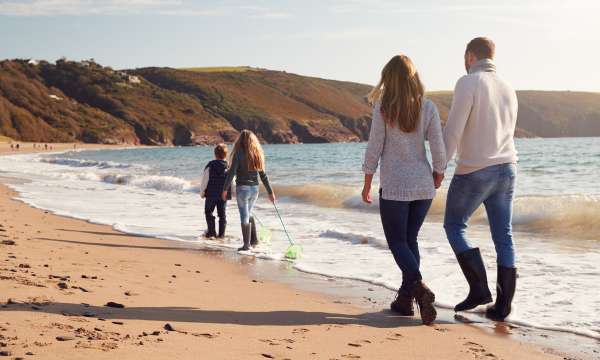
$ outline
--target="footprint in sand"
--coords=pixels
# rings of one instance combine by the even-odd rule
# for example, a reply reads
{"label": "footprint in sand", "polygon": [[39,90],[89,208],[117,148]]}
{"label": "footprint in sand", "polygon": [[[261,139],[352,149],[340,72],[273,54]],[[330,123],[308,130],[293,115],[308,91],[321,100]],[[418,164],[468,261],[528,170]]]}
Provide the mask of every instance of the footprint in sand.
{"label": "footprint in sand", "polygon": [[342,358],[349,359],[358,359],[362,358],[358,355],[354,354],[345,354],[341,355]]}
{"label": "footprint in sand", "polygon": [[492,353],[488,352],[487,351],[482,345],[474,342],[467,342],[463,344],[463,345],[467,346],[470,353],[477,359],[495,359],[498,357]]}

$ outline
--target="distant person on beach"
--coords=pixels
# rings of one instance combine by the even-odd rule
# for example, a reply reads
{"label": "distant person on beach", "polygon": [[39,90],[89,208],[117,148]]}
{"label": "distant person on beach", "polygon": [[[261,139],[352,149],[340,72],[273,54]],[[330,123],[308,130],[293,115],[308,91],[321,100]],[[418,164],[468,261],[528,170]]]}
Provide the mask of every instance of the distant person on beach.
{"label": "distant person on beach", "polygon": [[[418,234],[438,188],[441,184],[446,164],[446,158],[439,115],[435,104],[424,96],[424,89],[416,69],[412,62],[406,55],[396,55],[383,68],[380,82],[369,95],[369,99],[373,106],[371,129],[363,166],[365,175],[362,196],[363,202],[372,203],[371,192],[372,179],[381,160],[381,168],[379,198],[380,215],[386,240],[396,262],[402,273],[402,284],[395,299],[391,304],[391,310],[405,316],[414,316],[413,299],[418,303],[421,317],[424,324],[431,324],[437,315],[434,305],[435,294],[424,284],[420,270],[420,257],[417,240]],[[428,139],[433,161],[433,170],[427,159],[425,145]]]}
{"label": "distant person on beach", "polygon": [[482,203],[485,207],[497,256],[497,288],[495,304],[487,309],[486,315],[491,319],[502,320],[510,314],[517,278],[512,232],[512,216],[516,174],[517,154],[513,137],[516,125],[518,104],[516,93],[510,85],[497,75],[494,61],[495,46],[491,39],[480,37],[469,42],[464,57],[467,74],[458,80],[454,92],[452,105],[444,131],[444,137],[448,160],[457,152],[456,169],[448,191],[444,223],[446,234],[470,288],[468,295],[464,301],[456,305],[455,311],[469,310],[492,301],[491,293],[488,287],[486,271],[479,248],[473,248],[466,239],[465,231],[469,218]]}
{"label": "distant person on beach", "polygon": [[[207,226],[207,231],[203,234],[207,238],[224,238],[226,227],[226,210],[227,200],[231,199],[230,191],[225,200],[221,198],[221,193],[224,186],[227,173],[227,163],[226,159],[228,151],[227,145],[223,144],[219,144],[214,149],[214,155],[215,159],[209,162],[205,167],[200,188],[201,197],[205,199],[205,215]],[[216,230],[215,218],[213,214],[216,207],[219,220],[218,234]]]}
{"label": "distant person on beach", "polygon": [[16,150],[18,151],[20,148],[20,144],[17,143],[15,146]]}
{"label": "distant person on beach", "polygon": [[14,145],[12,144],[10,144],[10,147],[11,151],[14,151]]}
{"label": "distant person on beach", "polygon": [[243,246],[238,249],[238,251],[245,251],[258,244],[255,221],[252,212],[254,205],[259,193],[259,176],[267,191],[271,202],[275,202],[275,195],[270,185],[268,177],[265,171],[265,158],[263,150],[259,141],[255,134],[249,130],[243,130],[236,141],[233,148],[231,159],[231,163],[222,192],[221,196],[223,200],[227,200],[227,194],[234,177],[236,178],[236,198],[240,216],[243,242]]}

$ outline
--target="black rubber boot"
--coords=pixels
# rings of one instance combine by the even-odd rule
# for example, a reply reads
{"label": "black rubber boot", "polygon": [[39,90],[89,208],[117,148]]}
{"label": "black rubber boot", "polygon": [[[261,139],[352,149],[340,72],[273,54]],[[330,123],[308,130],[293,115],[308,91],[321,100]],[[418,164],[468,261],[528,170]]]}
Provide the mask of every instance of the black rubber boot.
{"label": "black rubber boot", "polygon": [[390,304],[390,309],[394,312],[399,314],[403,316],[414,316],[413,297],[409,294],[407,294],[400,290],[398,290],[395,300]]}
{"label": "black rubber boot", "polygon": [[257,246],[259,242],[257,234],[256,226],[254,217],[250,217],[251,233],[250,241],[250,245],[253,247]]}
{"label": "black rubber boot", "polygon": [[435,296],[433,292],[420,280],[414,283],[411,289],[411,297],[414,297],[418,305],[421,317],[423,324],[428,325],[432,324],[435,320],[437,316],[437,312],[434,306]]}
{"label": "black rubber boot", "polygon": [[215,217],[211,215],[206,215],[207,230],[204,234],[204,236],[208,238],[215,237],[216,237],[215,224]]}
{"label": "black rubber boot", "polygon": [[492,300],[491,293],[488,286],[486,272],[482,257],[478,248],[474,248],[457,255],[457,259],[464,275],[469,285],[469,292],[467,298],[462,302],[456,305],[454,309],[456,311],[463,311],[472,309],[480,305],[490,303]]}
{"label": "black rubber boot", "polygon": [[243,242],[243,246],[239,248],[238,247],[238,251],[246,251],[250,249],[251,226],[250,224],[249,224],[241,224],[242,236]]}
{"label": "black rubber boot", "polygon": [[485,315],[492,320],[502,321],[511,313],[511,305],[514,295],[516,287],[516,279],[517,275],[516,268],[502,267],[498,265],[497,274],[497,287],[496,300],[495,304],[488,308]]}
{"label": "black rubber boot", "polygon": [[226,225],[227,223],[225,219],[223,219],[219,218],[219,227],[218,238],[223,238],[225,237]]}

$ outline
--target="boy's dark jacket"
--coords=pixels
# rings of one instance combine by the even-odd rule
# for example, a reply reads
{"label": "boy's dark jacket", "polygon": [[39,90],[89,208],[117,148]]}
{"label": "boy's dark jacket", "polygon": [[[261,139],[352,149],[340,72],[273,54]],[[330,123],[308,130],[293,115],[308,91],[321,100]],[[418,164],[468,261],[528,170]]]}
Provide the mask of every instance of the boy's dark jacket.
{"label": "boy's dark jacket", "polygon": [[[227,173],[227,162],[223,160],[212,160],[206,165],[205,169],[209,169],[209,181],[207,187],[205,191],[205,199],[220,200]],[[228,200],[232,199],[231,198],[231,191],[228,191]]]}

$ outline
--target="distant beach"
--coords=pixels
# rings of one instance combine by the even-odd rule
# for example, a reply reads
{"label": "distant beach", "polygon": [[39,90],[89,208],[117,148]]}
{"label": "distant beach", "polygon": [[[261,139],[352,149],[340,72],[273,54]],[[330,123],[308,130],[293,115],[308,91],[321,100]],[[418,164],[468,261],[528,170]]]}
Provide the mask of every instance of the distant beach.
{"label": "distant beach", "polygon": [[[202,164],[210,157],[210,148],[168,148],[70,152],[45,155],[17,155],[8,148],[8,157],[0,158],[3,181],[20,193],[2,189],[2,239],[13,239],[17,245],[2,245],[7,255],[3,276],[1,301],[13,301],[1,310],[13,325],[3,327],[19,338],[7,346],[16,357],[30,350],[47,358],[60,358],[60,349],[87,348],[92,359],[127,353],[152,358],[182,355],[191,349],[214,352],[223,358],[304,358],[344,358],[387,358],[391,354],[440,359],[485,356],[501,358],[553,358],[559,347],[567,354],[593,358],[594,332],[598,324],[580,324],[577,311],[594,311],[594,302],[555,307],[555,317],[544,320],[547,307],[535,311],[528,301],[565,302],[595,289],[584,281],[594,279],[594,256],[598,256],[597,240],[546,236],[544,231],[519,232],[518,244],[528,267],[521,280],[528,287],[543,281],[547,299],[529,299],[524,292],[509,325],[496,327],[496,336],[484,329],[495,325],[486,321],[476,328],[454,322],[452,311],[442,311],[439,324],[432,328],[417,326],[418,320],[395,317],[385,311],[393,294],[384,288],[393,288],[400,274],[387,270],[386,249],[376,222],[369,226],[377,212],[358,205],[352,192],[354,179],[361,175],[354,169],[362,144],[329,144],[321,145],[267,145],[273,181],[282,199],[281,207],[294,237],[304,245],[305,253],[293,266],[302,272],[322,274],[315,276],[284,270],[291,265],[280,261],[286,243],[268,204],[260,201],[256,215],[274,232],[272,242],[259,247],[255,257],[230,255],[239,242],[237,230],[223,243],[199,240],[202,229],[201,202],[195,188]],[[440,274],[460,275],[439,230],[439,210],[435,210],[425,227],[421,242],[429,270],[427,274],[440,297],[441,308],[451,303],[460,286]],[[293,165],[299,178],[312,171],[306,158],[334,152],[341,153],[314,187],[290,187],[281,175]],[[109,227],[52,215],[8,199],[12,197],[60,214],[110,225]],[[528,326],[570,331],[570,324],[557,325],[566,318],[588,338],[554,331],[536,330]],[[548,292],[562,284],[574,291],[561,299]],[[526,204],[548,195],[522,192]],[[568,263],[574,273],[566,273],[557,266],[566,261],[562,254],[569,254]],[[253,325],[251,338],[238,345],[232,340],[248,334],[249,325]],[[124,310],[104,307],[109,300],[125,305]],[[568,194],[564,197],[594,199],[594,194]],[[474,224],[475,240],[488,236]],[[478,314],[467,314],[463,321],[482,321]],[[334,344],[325,348],[318,345],[325,336]],[[539,148],[538,140],[524,140],[531,149]],[[339,179],[337,190],[326,183],[331,178]],[[56,336],[74,337],[74,341],[58,342]],[[527,172],[527,151],[523,151],[523,172]],[[436,264],[432,254],[449,258]],[[38,314],[30,325],[24,322],[33,313]],[[55,151],[72,149],[72,144],[64,144]],[[531,215],[549,205],[532,207]],[[231,288],[237,289],[239,297],[231,298]],[[521,343],[518,339],[536,343],[535,347]],[[166,322],[177,331],[165,331]],[[121,234],[113,229],[121,230],[138,236]],[[514,336],[498,336],[497,330]],[[166,241],[139,236],[158,236]],[[568,148],[568,140],[558,145]]]}

